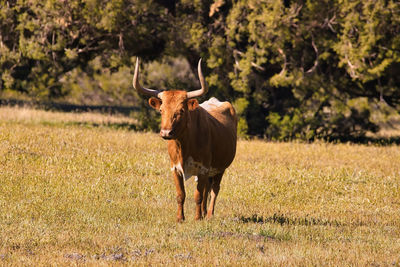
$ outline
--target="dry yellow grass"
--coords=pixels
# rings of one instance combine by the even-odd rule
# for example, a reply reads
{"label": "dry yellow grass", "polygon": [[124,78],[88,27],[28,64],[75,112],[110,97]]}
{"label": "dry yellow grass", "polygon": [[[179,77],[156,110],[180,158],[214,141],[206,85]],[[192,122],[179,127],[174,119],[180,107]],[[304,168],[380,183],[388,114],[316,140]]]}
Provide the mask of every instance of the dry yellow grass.
{"label": "dry yellow grass", "polygon": [[[94,118],[84,119],[76,114],[53,113],[24,109],[0,108],[0,265],[68,266],[73,265],[195,265],[298,266],[321,265],[333,266],[400,265],[400,150],[398,146],[373,146],[319,143],[310,144],[292,143],[271,143],[260,141],[239,141],[236,159],[225,175],[216,208],[216,218],[195,223],[193,193],[195,183],[193,179],[187,182],[186,221],[182,224],[175,224],[175,190],[170,173],[166,145],[156,134],[136,132],[106,127],[91,127]],[[92,115],[103,121],[102,115]],[[80,126],[83,120],[85,127]]]}
{"label": "dry yellow grass", "polygon": [[50,112],[27,107],[25,108],[5,107],[0,107],[0,121],[5,121],[18,123],[41,124],[53,124],[76,125],[101,126],[126,125],[133,125],[138,122],[134,119],[119,115],[111,115],[89,112],[76,113]]}

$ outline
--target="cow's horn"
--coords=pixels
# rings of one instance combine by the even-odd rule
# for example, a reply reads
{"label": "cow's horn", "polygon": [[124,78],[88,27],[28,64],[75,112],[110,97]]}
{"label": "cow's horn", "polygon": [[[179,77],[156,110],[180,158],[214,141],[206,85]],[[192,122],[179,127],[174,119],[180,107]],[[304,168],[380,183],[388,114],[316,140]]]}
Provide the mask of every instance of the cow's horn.
{"label": "cow's horn", "polygon": [[201,88],[197,90],[188,92],[187,94],[187,98],[192,98],[200,96],[207,93],[208,89],[208,86],[202,73],[201,66],[201,58],[198,63],[198,74],[201,86]]}
{"label": "cow's horn", "polygon": [[143,94],[151,95],[152,96],[159,97],[160,99],[159,94],[162,92],[157,90],[145,88],[140,85],[139,80],[139,58],[137,57],[136,61],[135,70],[133,78],[133,87],[139,92]]}

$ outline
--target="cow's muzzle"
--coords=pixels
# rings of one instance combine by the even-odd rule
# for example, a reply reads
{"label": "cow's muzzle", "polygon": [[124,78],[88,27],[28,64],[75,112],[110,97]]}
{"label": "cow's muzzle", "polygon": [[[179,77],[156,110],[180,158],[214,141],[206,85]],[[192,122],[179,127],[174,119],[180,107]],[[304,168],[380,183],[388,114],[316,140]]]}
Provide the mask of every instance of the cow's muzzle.
{"label": "cow's muzzle", "polygon": [[160,132],[160,136],[164,139],[172,139],[173,137],[173,131],[168,129],[161,129]]}

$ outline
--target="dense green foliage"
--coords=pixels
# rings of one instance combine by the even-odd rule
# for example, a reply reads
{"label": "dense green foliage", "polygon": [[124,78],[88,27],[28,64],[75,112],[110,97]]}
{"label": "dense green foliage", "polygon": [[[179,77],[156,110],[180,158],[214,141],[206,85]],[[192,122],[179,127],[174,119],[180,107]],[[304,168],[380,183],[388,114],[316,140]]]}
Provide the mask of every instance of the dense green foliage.
{"label": "dense green foliage", "polygon": [[[216,0],[210,1],[119,0],[115,1],[90,0],[86,1],[31,0],[9,1],[2,0],[0,12],[0,91],[4,92],[17,91],[36,98],[47,99],[61,98],[80,103],[127,104],[145,106],[131,86],[131,74],[136,55],[144,59],[142,82],[151,87],[192,89],[198,86],[194,72],[198,60],[201,56],[206,63],[203,68],[210,86],[210,95],[233,102],[240,117],[239,130],[242,135],[254,135],[281,140],[300,138],[308,140],[317,138],[336,139],[361,136],[367,131],[376,131],[377,127],[371,119],[371,112],[386,105],[396,108],[400,108],[400,3],[394,0],[272,1],[243,0],[235,1]],[[154,127],[147,110],[141,118],[144,127]]]}

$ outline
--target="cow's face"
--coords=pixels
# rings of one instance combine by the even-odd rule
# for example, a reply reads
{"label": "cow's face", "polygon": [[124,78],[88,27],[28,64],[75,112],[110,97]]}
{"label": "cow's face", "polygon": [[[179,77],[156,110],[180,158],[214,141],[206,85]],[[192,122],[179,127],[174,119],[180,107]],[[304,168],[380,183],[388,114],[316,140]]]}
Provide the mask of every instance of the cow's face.
{"label": "cow's face", "polygon": [[182,135],[190,122],[190,116],[188,116],[189,112],[197,108],[199,104],[195,98],[206,94],[208,90],[208,86],[201,70],[201,58],[198,63],[198,74],[201,87],[200,89],[188,92],[184,91],[161,91],[159,90],[146,88],[141,86],[139,80],[139,60],[137,57],[135,68],[135,70],[132,82],[134,88],[140,93],[152,96],[149,100],[150,106],[161,112],[161,128],[160,135],[165,139],[176,139]]}
{"label": "cow's face", "polygon": [[158,96],[161,98],[151,97],[149,101],[150,106],[157,110],[159,110],[161,114],[161,127],[160,134],[162,138],[167,139],[175,139],[182,135],[187,127],[188,123],[188,113],[198,107],[198,101],[195,99],[187,99],[187,92],[183,91],[164,91]]}

